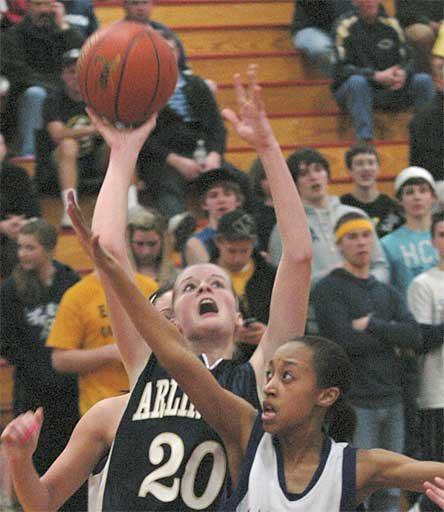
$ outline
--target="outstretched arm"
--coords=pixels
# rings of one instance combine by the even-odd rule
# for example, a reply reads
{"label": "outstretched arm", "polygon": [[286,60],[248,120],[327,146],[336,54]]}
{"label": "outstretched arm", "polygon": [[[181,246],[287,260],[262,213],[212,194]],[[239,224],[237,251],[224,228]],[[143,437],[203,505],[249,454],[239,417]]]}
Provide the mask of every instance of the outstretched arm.
{"label": "outstretched arm", "polygon": [[[99,117],[88,108],[88,113],[94,126],[100,133],[110,148],[110,159],[106,175],[97,199],[93,218],[92,229],[94,233],[99,235],[102,243],[116,258],[123,266],[130,276],[134,276],[127,253],[126,232],[128,201],[127,194],[141,147],[155,126],[157,116],[152,116],[145,124],[136,129],[118,129]],[[101,280],[104,287],[114,335],[117,341],[130,382],[130,386],[133,387],[150,354],[150,349],[141,339],[121,307],[105,276],[101,276]],[[73,223],[84,247],[88,250],[89,238],[91,234],[82,219],[80,211],[72,206],[68,210],[73,216]]]}
{"label": "outstretched arm", "polygon": [[43,412],[41,408],[35,412],[29,411],[13,420],[4,430],[1,437],[2,445],[7,455],[15,491],[24,511],[56,511],[86,480],[93,469],[110,446],[126,403],[119,397],[111,399],[99,402],[84,415],[75,428],[67,445],[62,453],[43,476],[39,477],[32,463],[32,456],[36,448],[43,419]]}
{"label": "outstretched arm", "polygon": [[429,461],[419,461],[398,453],[380,449],[374,449],[370,450],[359,450],[357,457],[357,493],[360,499],[364,499],[376,490],[388,488],[398,488],[408,490],[422,492],[424,481],[432,481],[434,477],[444,478],[444,463]]}
{"label": "outstretched arm", "polygon": [[266,114],[260,88],[257,82],[256,66],[250,65],[247,72],[249,84],[247,90],[242,86],[239,75],[235,75],[235,85],[239,114],[227,109],[223,111],[224,117],[232,123],[238,134],[255,149],[262,162],[269,183],[282,240],[282,256],[278,268],[272,295],[268,328],[251,359],[251,363],[255,371],[259,389],[261,389],[264,377],[265,366],[277,347],[294,337],[304,333],[309,292],[310,288],[311,260],[312,254],[311,239],[303,206],[282,152],[273,132]]}
{"label": "outstretched arm", "polygon": [[119,293],[119,300],[135,327],[144,339],[148,341],[160,364],[178,383],[204,418],[221,436],[226,444],[241,454],[245,448],[257,413],[249,403],[221,387],[213,376],[185,344],[185,340],[175,325],[158,312],[143,296],[120,264],[108,253],[101,248],[97,236],[92,243],[95,264],[106,276],[113,289]]}

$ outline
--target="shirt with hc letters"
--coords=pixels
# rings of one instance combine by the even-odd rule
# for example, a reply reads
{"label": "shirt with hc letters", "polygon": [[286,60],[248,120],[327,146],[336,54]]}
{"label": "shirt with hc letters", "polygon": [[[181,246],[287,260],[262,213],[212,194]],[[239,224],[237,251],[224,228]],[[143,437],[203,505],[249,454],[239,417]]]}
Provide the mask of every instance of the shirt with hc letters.
{"label": "shirt with hc letters", "polygon": [[[139,377],[117,431],[109,462],[103,493],[103,511],[129,510],[134,511],[157,511],[216,510],[221,500],[225,499],[230,489],[226,456],[222,442],[214,430],[202,419],[200,414],[177,384],[159,364],[155,356],[151,355],[145,368]],[[203,354],[201,359],[222,386],[247,400],[256,408],[260,409],[255,373],[250,363],[243,364],[230,360],[219,360],[210,368]]]}

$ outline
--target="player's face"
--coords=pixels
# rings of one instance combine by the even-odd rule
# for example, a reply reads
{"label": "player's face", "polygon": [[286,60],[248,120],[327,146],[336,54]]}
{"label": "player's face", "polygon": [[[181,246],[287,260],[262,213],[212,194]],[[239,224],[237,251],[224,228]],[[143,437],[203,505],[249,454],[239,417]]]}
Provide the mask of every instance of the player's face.
{"label": "player's face", "polygon": [[402,191],[401,203],[405,211],[405,215],[415,218],[421,218],[427,215],[430,215],[433,203],[435,198],[428,183],[415,184],[405,184]]}
{"label": "player's face", "polygon": [[372,236],[372,231],[368,229],[356,229],[344,235],[339,241],[338,246],[345,260],[349,262],[353,267],[362,268],[370,264],[373,237]]}
{"label": "player's face", "polygon": [[203,339],[210,334],[233,335],[237,319],[236,303],[229,277],[223,269],[214,264],[198,264],[186,268],[176,280],[175,287],[174,313],[177,322],[187,339]]}
{"label": "player's face", "polygon": [[203,206],[204,210],[208,211],[209,217],[218,220],[226,213],[233,211],[240,206],[240,202],[236,192],[220,185],[211,188],[206,194]]}
{"label": "player's face", "polygon": [[153,0],[128,0],[125,4],[127,16],[128,19],[142,23],[146,23],[150,20],[153,6]]}
{"label": "player's face", "polygon": [[306,164],[302,163],[300,165],[301,170],[297,180],[297,187],[300,195],[303,201],[309,204],[317,203],[323,200],[327,196],[328,178],[328,174],[325,168],[321,164],[317,163]]}
{"label": "player's face", "polygon": [[376,155],[369,153],[360,153],[353,157],[350,172],[352,179],[357,186],[361,188],[371,188],[375,183],[379,170],[379,164]]}
{"label": "player's face", "polygon": [[443,261],[444,259],[444,222],[437,222],[439,223],[435,224],[434,231],[434,235],[432,239],[432,242],[438,253],[440,260]]}
{"label": "player's face", "polygon": [[246,240],[230,241],[222,239],[217,241],[217,247],[219,251],[219,264],[230,272],[240,272],[248,263],[252,255],[254,248],[254,240]]}
{"label": "player's face", "polygon": [[159,234],[155,230],[148,231],[138,230],[136,229],[133,233],[130,242],[134,257],[138,266],[143,265],[150,265],[154,264],[162,249],[162,240]]}
{"label": "player's face", "polygon": [[269,364],[266,374],[266,383],[263,390],[264,395],[262,419],[264,428],[267,432],[280,434],[291,433],[294,429],[310,425],[321,389],[317,386],[317,377],[313,365],[313,357],[311,349],[301,342],[291,342],[283,345],[277,350]]}
{"label": "player's face", "polygon": [[19,234],[17,239],[18,247],[18,258],[20,266],[25,270],[28,271],[34,270],[38,272],[44,268],[51,258],[51,254],[42,246],[34,235],[28,234]]}

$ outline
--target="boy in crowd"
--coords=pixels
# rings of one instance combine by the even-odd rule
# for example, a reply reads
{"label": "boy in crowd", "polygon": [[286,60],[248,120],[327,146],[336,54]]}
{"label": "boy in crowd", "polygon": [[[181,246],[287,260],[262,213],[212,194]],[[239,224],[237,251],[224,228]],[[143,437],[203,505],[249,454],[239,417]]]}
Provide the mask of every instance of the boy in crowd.
{"label": "boy in crowd", "polygon": [[402,209],[398,202],[389,196],[380,192],[376,181],[380,171],[380,159],[377,151],[373,146],[365,144],[357,144],[348,149],[345,155],[345,163],[352,179],[352,189],[350,193],[345,194],[340,198],[342,203],[347,205],[356,207],[361,209],[367,213],[374,223],[377,235],[380,238],[398,228],[403,222]]}

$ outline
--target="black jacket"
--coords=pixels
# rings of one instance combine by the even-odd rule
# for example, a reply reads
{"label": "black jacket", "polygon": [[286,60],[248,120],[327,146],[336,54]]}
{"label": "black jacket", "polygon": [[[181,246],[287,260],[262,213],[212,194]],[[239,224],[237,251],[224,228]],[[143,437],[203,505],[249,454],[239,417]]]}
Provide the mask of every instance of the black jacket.
{"label": "black jacket", "polygon": [[[350,397],[353,404],[357,406],[372,408],[388,406],[401,402],[401,393],[398,349],[407,348],[421,350],[421,336],[419,327],[400,294],[392,287],[380,282],[371,276],[367,279],[359,279],[343,269],[335,269],[317,284],[312,295],[320,334],[340,344],[346,351],[352,361],[354,375]],[[352,320],[371,315],[367,329],[363,332],[355,330],[352,326]]]}
{"label": "black jacket", "polygon": [[64,52],[73,48],[80,48],[84,41],[83,37],[74,27],[62,31],[55,23],[49,28],[41,28],[36,26],[28,16],[22,22],[6,31],[2,37],[2,48],[0,60],[2,72],[10,81],[16,93],[34,85],[45,87],[53,87],[61,83],[61,58]]}
{"label": "black jacket", "polygon": [[148,158],[157,163],[164,163],[167,156],[172,152],[177,153],[183,156],[191,157],[196,147],[197,140],[204,139],[207,152],[215,151],[223,155],[225,150],[226,130],[214,96],[203,79],[188,72],[182,72],[185,81],[184,92],[190,116],[194,121],[187,122],[178,114],[167,105],[159,113],[155,130],[146,142],[143,150],[144,158]]}
{"label": "black jacket", "polygon": [[[397,64],[407,72],[407,81],[414,69],[414,63],[410,48],[406,42],[404,34],[398,22],[395,18],[383,15],[379,15],[374,23],[370,24],[361,19],[353,12],[340,17],[335,26],[334,33],[337,61],[332,89],[336,92],[340,85],[353,75],[361,75],[372,81],[375,71],[381,71]],[[374,87],[380,87],[374,81]]]}
{"label": "black jacket", "polygon": [[327,32],[331,31],[334,21],[340,16],[353,9],[353,5],[352,0],[295,0],[295,6],[292,20],[291,29],[292,34],[305,28],[314,27],[321,29]]}
{"label": "black jacket", "polygon": [[444,124],[443,120],[444,98],[443,92],[437,92],[434,101],[423,110],[417,113],[413,118],[409,126],[410,148],[410,155],[409,160],[411,165],[423,167],[429,171],[437,181],[444,180]]}
{"label": "black jacket", "polygon": [[396,12],[396,16],[402,26],[405,27],[417,23],[427,24],[431,21],[440,22],[444,17],[444,0],[395,0]]}

